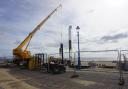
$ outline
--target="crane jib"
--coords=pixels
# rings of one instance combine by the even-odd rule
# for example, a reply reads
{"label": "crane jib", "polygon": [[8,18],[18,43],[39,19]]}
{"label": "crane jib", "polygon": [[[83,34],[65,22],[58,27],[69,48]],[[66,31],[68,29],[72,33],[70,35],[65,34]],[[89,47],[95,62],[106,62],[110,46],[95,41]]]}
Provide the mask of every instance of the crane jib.
{"label": "crane jib", "polygon": [[21,49],[30,41],[33,36],[41,27],[53,14],[57,11],[57,9],[61,7],[61,3],[57,8],[52,11],[44,20],[39,23],[41,24],[38,24],[35,28],[25,39],[17,48],[17,49]]}

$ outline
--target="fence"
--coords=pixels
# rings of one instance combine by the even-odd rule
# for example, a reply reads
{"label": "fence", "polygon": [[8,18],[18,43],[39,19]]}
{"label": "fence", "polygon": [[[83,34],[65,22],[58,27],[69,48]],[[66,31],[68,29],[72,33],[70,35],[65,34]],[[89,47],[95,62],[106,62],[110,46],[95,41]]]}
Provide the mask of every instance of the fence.
{"label": "fence", "polygon": [[[98,66],[117,66],[116,63],[118,62],[119,58],[119,54],[120,54],[118,50],[98,50],[94,51],[80,51],[81,62],[81,66],[90,66],[91,64],[95,66],[97,65]],[[77,59],[78,55],[76,54],[79,52],[75,52],[74,55],[74,65],[77,65],[78,63]]]}

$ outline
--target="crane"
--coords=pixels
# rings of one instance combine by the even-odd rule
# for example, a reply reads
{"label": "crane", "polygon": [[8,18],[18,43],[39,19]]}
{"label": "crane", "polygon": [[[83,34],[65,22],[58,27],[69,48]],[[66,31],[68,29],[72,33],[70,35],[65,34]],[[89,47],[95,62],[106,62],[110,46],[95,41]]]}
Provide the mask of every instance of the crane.
{"label": "crane", "polygon": [[33,30],[23,41],[22,43],[21,41],[21,43],[17,48],[13,49],[13,54],[15,62],[18,64],[21,62],[19,61],[29,61],[30,58],[32,58],[30,51],[27,50],[28,47],[31,40],[34,35],[44,24],[58,9],[59,8],[61,7],[61,3],[58,7],[57,5],[57,8],[52,11],[49,15],[36,26]]}

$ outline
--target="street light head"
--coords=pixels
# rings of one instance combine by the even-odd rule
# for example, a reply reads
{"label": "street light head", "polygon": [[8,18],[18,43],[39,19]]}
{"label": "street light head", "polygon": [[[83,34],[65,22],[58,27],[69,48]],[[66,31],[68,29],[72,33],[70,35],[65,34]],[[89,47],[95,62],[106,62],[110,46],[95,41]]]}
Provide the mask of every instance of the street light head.
{"label": "street light head", "polygon": [[79,30],[81,28],[78,26],[77,25],[76,30]]}

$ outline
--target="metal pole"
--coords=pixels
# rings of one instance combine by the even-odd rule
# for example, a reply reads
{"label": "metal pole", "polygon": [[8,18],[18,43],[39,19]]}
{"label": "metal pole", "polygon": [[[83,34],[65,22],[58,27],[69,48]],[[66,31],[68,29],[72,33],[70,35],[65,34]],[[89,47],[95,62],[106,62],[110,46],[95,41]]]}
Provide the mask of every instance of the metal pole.
{"label": "metal pole", "polygon": [[119,74],[120,72],[119,83],[117,84],[122,85],[126,84],[125,83],[124,77],[123,76],[122,63],[121,56],[122,54],[120,50],[119,52]]}
{"label": "metal pole", "polygon": [[79,29],[80,29],[78,25],[76,29],[77,30],[78,42],[78,69],[82,68],[81,67],[81,63],[80,56],[80,51],[79,38]]}
{"label": "metal pole", "polygon": [[71,36],[71,32],[72,26],[70,24],[69,29],[69,58],[70,62],[72,58],[71,56],[72,46]]}
{"label": "metal pole", "polygon": [[61,52],[62,64],[64,64],[64,60],[63,49],[63,43],[61,43]]}

